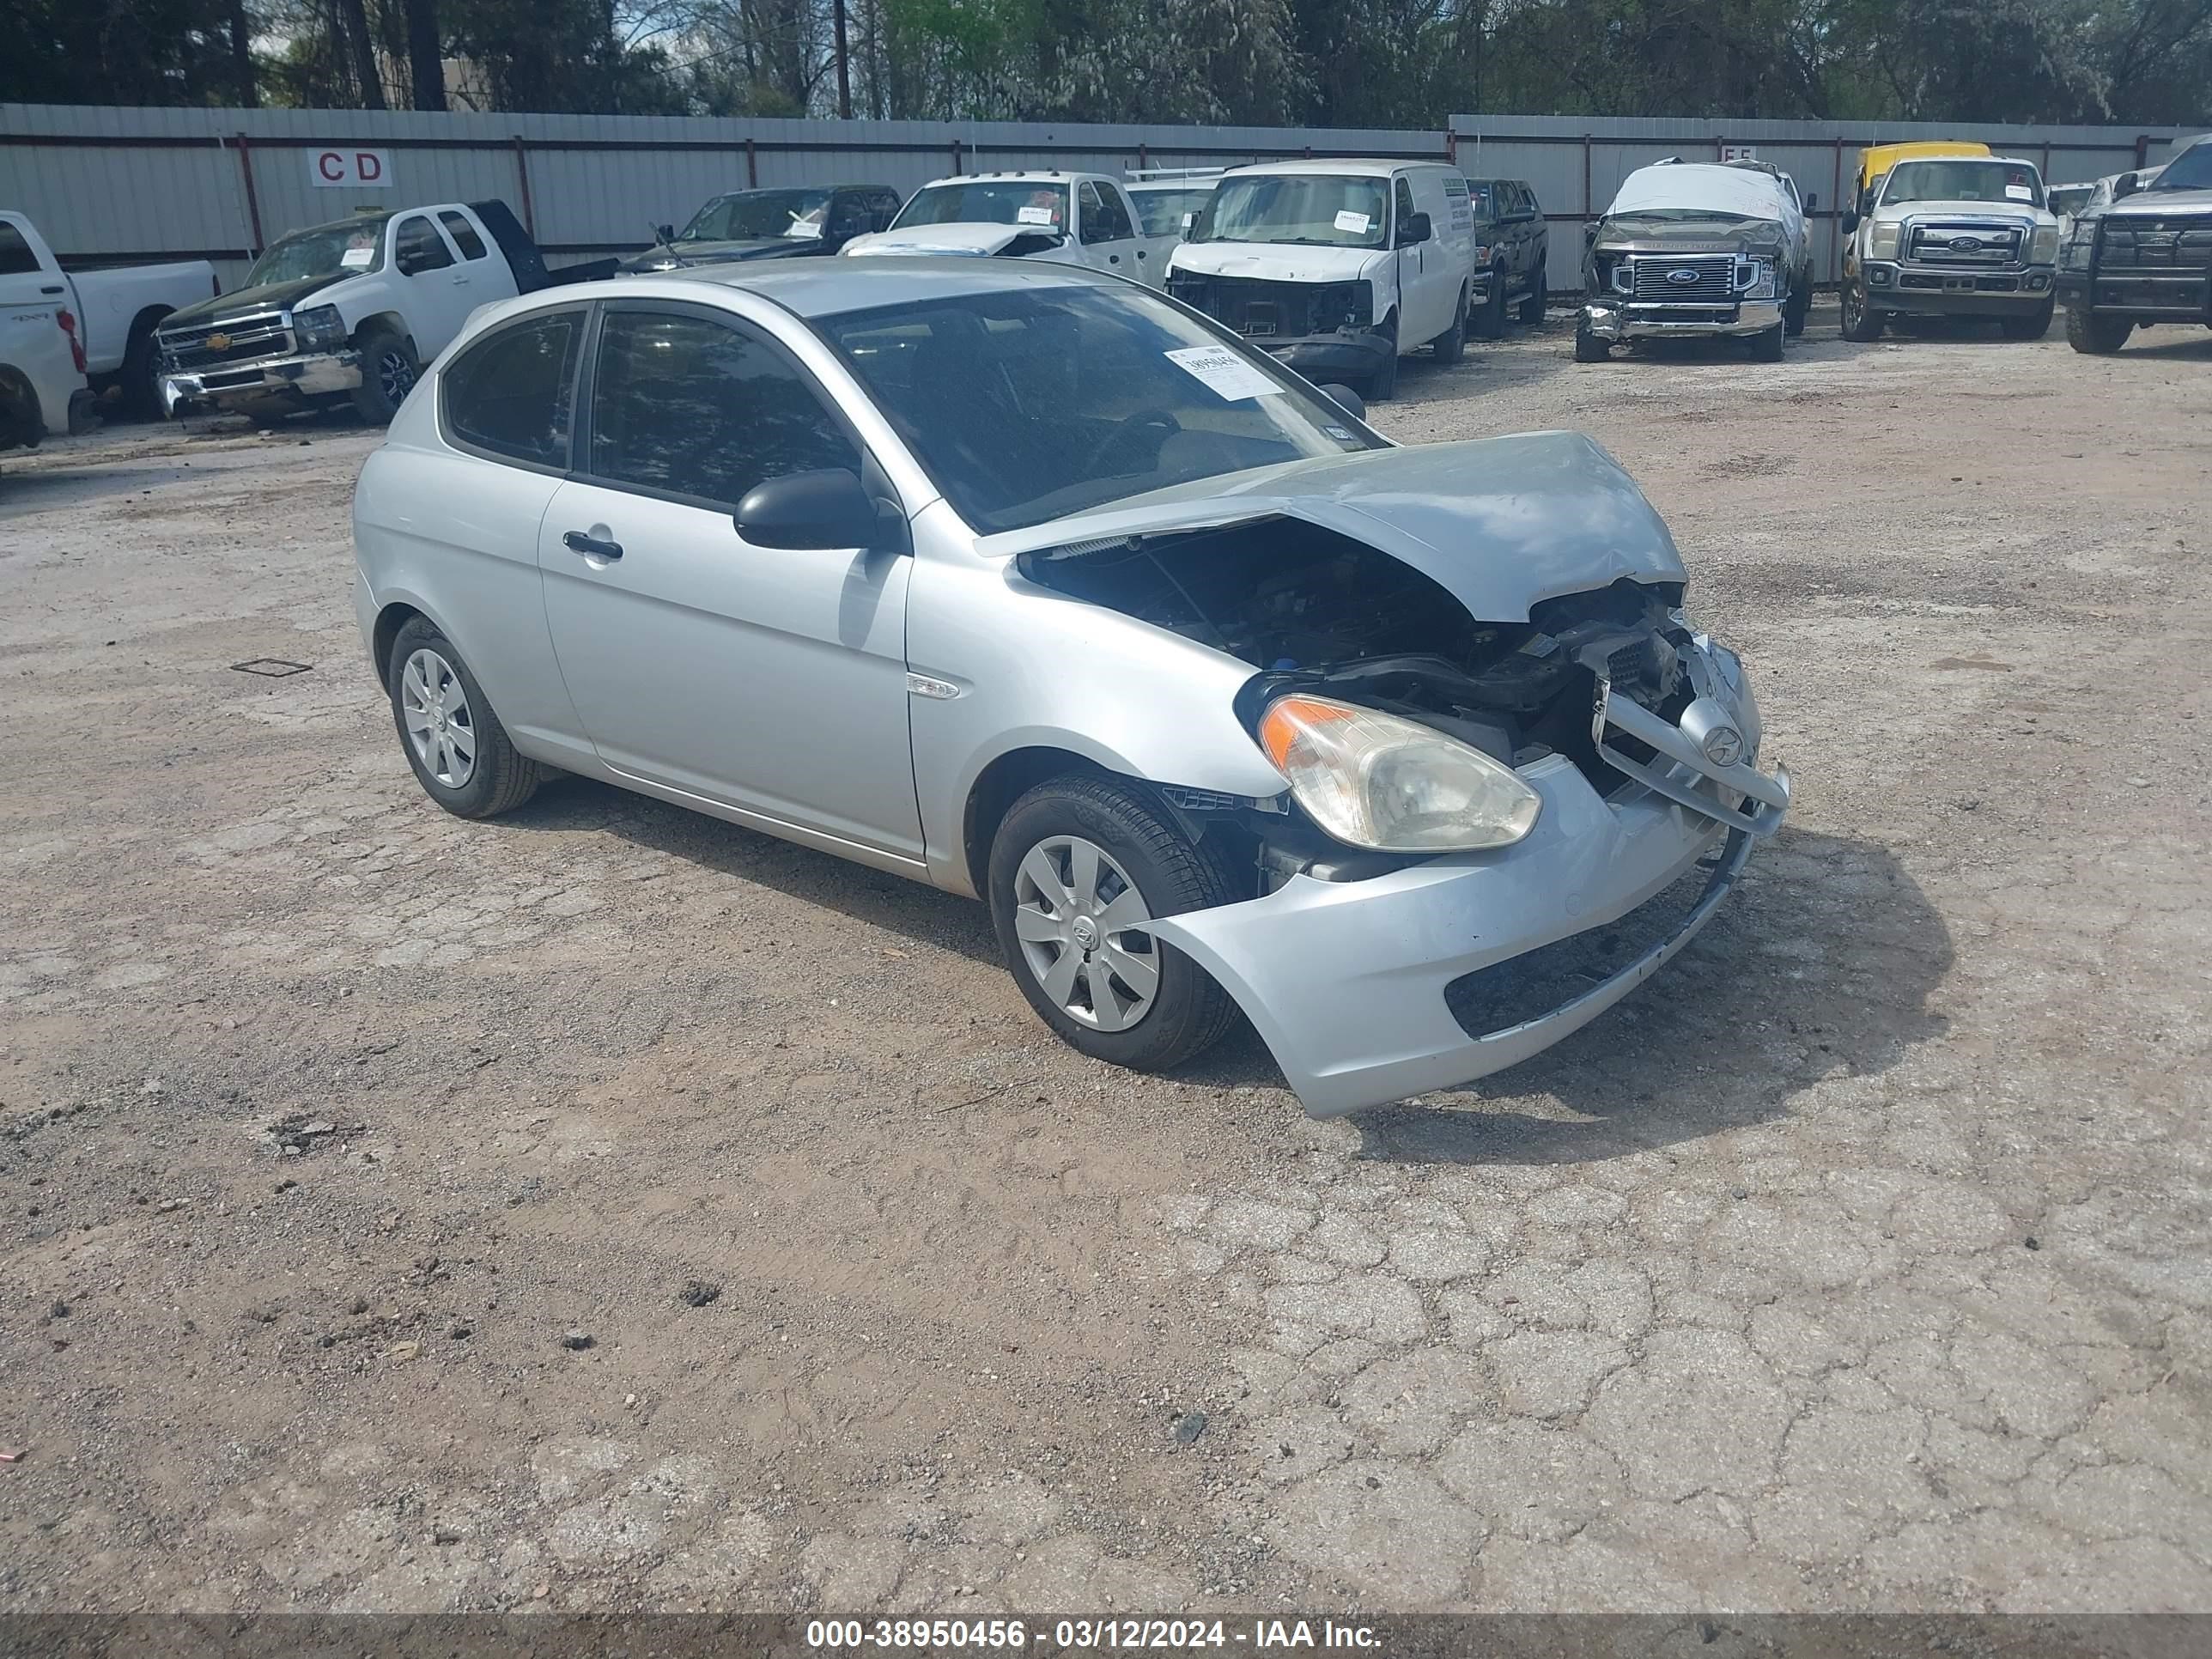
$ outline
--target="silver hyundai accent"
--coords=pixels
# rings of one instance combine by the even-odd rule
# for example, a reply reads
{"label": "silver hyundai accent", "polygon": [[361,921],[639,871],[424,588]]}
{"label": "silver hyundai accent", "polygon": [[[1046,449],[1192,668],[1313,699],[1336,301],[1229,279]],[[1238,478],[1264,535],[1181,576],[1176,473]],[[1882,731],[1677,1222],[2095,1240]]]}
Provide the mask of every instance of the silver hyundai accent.
{"label": "silver hyundai accent", "polygon": [[[1787,775],[1757,769],[1760,720],[1739,660],[1684,620],[1684,569],[1668,530],[1619,465],[1587,437],[1563,432],[1401,448],[1364,426],[1351,394],[1326,395],[1156,291],[1057,264],[842,260],[550,290],[483,309],[410,397],[358,483],[358,617],[410,763],[431,799],[465,817],[513,811],[558,771],[599,779],[988,902],[1010,970],[1042,1019],[1085,1054],[1142,1070],[1179,1065],[1247,1016],[1310,1112],[1329,1116],[1489,1074],[1571,1034],[1657,969],[1703,925],[1789,804]],[[1553,995],[1541,948],[1603,930],[1632,946]],[[1544,988],[1545,1005],[1497,1023],[1484,1018],[1499,988]]]}

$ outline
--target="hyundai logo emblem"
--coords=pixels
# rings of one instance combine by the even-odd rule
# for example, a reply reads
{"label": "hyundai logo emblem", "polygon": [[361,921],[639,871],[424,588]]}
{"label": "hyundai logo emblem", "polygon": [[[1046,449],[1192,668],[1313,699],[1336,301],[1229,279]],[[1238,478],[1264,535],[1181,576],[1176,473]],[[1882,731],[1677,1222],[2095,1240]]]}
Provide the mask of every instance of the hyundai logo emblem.
{"label": "hyundai logo emblem", "polygon": [[1687,286],[1696,284],[1699,280],[1699,271],[1691,268],[1678,268],[1668,272],[1666,280],[1671,284],[1678,286]]}
{"label": "hyundai logo emblem", "polygon": [[1744,746],[1741,732],[1732,726],[1722,725],[1714,727],[1705,735],[1701,747],[1707,759],[1717,766],[1732,767],[1741,759]]}
{"label": "hyundai logo emblem", "polygon": [[1978,252],[1982,246],[1981,240],[1973,236],[1959,236],[1952,238],[1948,245],[1952,251],[1962,252]]}

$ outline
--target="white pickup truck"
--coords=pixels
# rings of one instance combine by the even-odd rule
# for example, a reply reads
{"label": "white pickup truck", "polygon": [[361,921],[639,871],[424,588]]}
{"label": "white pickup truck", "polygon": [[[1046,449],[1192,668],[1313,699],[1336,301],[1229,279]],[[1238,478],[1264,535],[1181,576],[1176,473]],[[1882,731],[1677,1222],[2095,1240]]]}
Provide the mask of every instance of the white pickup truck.
{"label": "white pickup truck", "polygon": [[840,256],[933,255],[1030,258],[1088,266],[1159,287],[1164,280],[1168,259],[1180,239],[1180,233],[1147,234],[1121,183],[1104,174],[1035,170],[961,175],[933,181],[915,193],[887,230],[853,238]]}
{"label": "white pickup truck", "polygon": [[[134,412],[149,416],[160,413],[154,337],[161,319],[221,291],[212,264],[202,260],[65,273],[38,228],[22,213],[0,210],[0,365],[13,365],[15,390],[0,416],[0,434],[13,433],[15,444],[34,443],[42,432],[81,429],[88,417],[87,402],[74,396],[80,389],[117,390]],[[35,392],[35,410],[26,413],[25,389]],[[0,447],[12,441],[0,434]]]}
{"label": "white pickup truck", "polygon": [[612,258],[549,275],[538,249],[503,201],[445,203],[363,215],[288,234],[262,252],[240,290],[176,313],[160,331],[165,405],[237,411],[264,423],[311,408],[351,404],[373,424],[388,423],[426,364],[445,348],[477,307],[556,283],[610,275]]}

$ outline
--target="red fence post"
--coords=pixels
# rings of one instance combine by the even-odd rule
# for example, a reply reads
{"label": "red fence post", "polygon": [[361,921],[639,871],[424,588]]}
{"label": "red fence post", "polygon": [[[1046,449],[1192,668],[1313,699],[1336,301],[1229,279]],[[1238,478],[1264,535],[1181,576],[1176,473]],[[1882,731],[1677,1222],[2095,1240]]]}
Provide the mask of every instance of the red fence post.
{"label": "red fence post", "polygon": [[250,232],[252,246],[250,252],[257,258],[264,246],[264,237],[252,164],[249,139],[245,132],[239,131],[236,137],[241,176],[249,219]]}
{"label": "red fence post", "polygon": [[754,137],[749,136],[745,143],[749,187],[758,187],[756,142]]}

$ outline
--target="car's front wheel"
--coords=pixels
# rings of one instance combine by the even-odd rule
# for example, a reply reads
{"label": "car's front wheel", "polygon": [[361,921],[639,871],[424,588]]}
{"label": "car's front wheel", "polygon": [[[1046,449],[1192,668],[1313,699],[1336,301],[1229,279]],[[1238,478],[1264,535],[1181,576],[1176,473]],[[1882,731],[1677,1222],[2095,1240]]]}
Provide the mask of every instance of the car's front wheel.
{"label": "car's front wheel", "polygon": [[389,425],[419,375],[420,365],[411,342],[395,332],[380,327],[366,330],[358,342],[362,383],[354,394],[355,404],[364,421],[374,425]]}
{"label": "car's front wheel", "polygon": [[2076,352],[2093,355],[2108,355],[2119,351],[2132,331],[2134,325],[2128,318],[2099,314],[2081,307],[2068,307],[2066,313],[2066,331],[2069,343]]}
{"label": "car's front wheel", "polygon": [[1370,379],[1367,396],[1370,402],[1385,402],[1395,395],[1399,370],[1396,316],[1393,313],[1381,331],[1387,344],[1387,354]]}
{"label": "car's front wheel", "polygon": [[1578,318],[1574,342],[1574,360],[1577,362],[1599,362],[1607,361],[1610,355],[1609,343],[1594,334],[1590,329],[1586,317]]}
{"label": "car's front wheel", "polygon": [[2007,317],[2001,319],[2001,329],[2005,338],[2015,341],[2035,341],[2044,338],[2053,319],[2054,302],[2046,301],[2040,307],[2023,316]]}
{"label": "car's front wheel", "polygon": [[1874,343],[1881,338],[1884,325],[1882,314],[1870,306],[1863,286],[1848,280],[1844,284],[1840,300],[1840,332],[1844,340],[1863,343]]}
{"label": "car's front wheel", "polygon": [[1041,784],[1020,798],[1008,811],[994,840],[988,876],[988,896],[998,937],[1011,972],[1034,1010],[1060,1036],[1086,1054],[1142,1072],[1167,1069],[1191,1059],[1217,1042],[1235,1018],[1234,1002],[1200,968],[1149,932],[1153,920],[1224,903],[1234,896],[1230,875],[1214,850],[1192,842],[1134,787],[1108,778],[1070,775]]}
{"label": "car's front wheel", "polygon": [[459,817],[482,819],[513,810],[531,799],[544,775],[538,764],[515,750],[485,694],[453,645],[428,619],[416,616],[399,629],[386,664],[386,684],[403,750],[423,790],[441,806]]}

